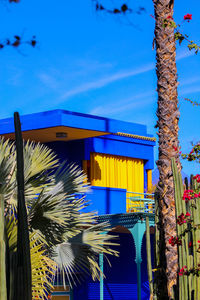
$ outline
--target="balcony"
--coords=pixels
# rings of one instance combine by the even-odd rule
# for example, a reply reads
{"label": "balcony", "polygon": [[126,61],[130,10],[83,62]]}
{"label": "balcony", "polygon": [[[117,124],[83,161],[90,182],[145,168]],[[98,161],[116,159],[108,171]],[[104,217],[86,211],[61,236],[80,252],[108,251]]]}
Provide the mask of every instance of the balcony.
{"label": "balcony", "polygon": [[155,207],[154,194],[142,193],[130,192],[126,192],[126,212],[133,212],[150,213],[154,213],[155,211]]}
{"label": "balcony", "polygon": [[86,195],[86,199],[90,200],[91,204],[87,209],[87,211],[97,211],[99,215],[111,214],[134,213],[149,213],[153,214],[155,207],[154,198],[154,194],[140,193],[134,192],[130,192],[125,189],[113,188],[100,187],[96,186],[92,186],[90,192]]}

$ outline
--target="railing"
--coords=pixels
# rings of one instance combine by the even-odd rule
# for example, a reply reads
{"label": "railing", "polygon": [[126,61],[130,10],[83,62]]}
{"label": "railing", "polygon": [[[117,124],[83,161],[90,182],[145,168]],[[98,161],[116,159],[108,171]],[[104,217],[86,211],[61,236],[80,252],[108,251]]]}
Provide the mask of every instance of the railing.
{"label": "railing", "polygon": [[131,212],[137,212],[150,213],[154,213],[155,209],[154,194],[141,193],[133,192],[127,192],[126,195],[126,210],[128,213]]}

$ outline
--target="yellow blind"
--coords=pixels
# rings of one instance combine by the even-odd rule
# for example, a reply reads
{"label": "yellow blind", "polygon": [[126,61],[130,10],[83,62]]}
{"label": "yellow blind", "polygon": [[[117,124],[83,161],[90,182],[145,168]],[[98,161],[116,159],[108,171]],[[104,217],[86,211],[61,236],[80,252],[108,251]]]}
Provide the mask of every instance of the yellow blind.
{"label": "yellow blind", "polygon": [[125,157],[96,153],[91,153],[91,184],[94,186],[99,186],[106,187],[127,189],[127,191],[142,193],[144,193],[144,164],[143,160]]}

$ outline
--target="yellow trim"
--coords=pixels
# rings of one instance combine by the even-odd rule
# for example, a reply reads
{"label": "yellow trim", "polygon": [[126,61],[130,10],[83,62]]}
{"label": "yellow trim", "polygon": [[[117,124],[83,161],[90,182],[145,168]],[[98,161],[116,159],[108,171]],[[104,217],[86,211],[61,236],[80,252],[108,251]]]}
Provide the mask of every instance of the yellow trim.
{"label": "yellow trim", "polygon": [[147,170],[147,191],[148,193],[152,193],[152,170]]}
{"label": "yellow trim", "polygon": [[[41,129],[25,131],[21,132],[24,140],[29,140],[37,142],[41,142],[46,143],[44,142],[59,141],[68,141],[82,139],[110,134],[105,132],[75,128],[64,126],[58,126],[54,127],[46,128]],[[15,139],[15,137],[14,133],[9,133],[11,134],[3,134],[3,136],[7,139]],[[59,132],[66,133],[66,137],[62,138],[57,138],[55,134]]]}
{"label": "yellow trim", "polygon": [[125,133],[119,132],[115,133],[112,134],[116,135],[123,136],[125,137],[128,137],[136,139],[139,139],[152,141],[156,141],[156,138],[154,137],[149,137],[137,135]]}

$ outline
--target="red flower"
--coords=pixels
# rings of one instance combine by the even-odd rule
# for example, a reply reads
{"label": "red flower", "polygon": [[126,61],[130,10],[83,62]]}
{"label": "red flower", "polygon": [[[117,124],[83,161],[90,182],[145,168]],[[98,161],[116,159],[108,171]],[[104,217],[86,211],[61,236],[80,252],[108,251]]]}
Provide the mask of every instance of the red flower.
{"label": "red flower", "polygon": [[185,216],[190,216],[192,215],[188,212],[187,211]]}
{"label": "red flower", "polygon": [[198,174],[192,178],[195,180],[195,178],[198,183],[200,182],[200,175]]}
{"label": "red flower", "polygon": [[189,22],[191,19],[192,21],[192,14],[187,14],[184,16],[184,20],[187,20]]}
{"label": "red flower", "polygon": [[192,242],[190,241],[188,246],[189,246],[190,249],[192,246]]}
{"label": "red flower", "polygon": [[184,268],[181,268],[179,272],[179,276],[185,275],[184,274],[185,271]]}
{"label": "red flower", "polygon": [[193,190],[185,190],[183,196],[183,200],[185,200],[187,202],[190,200],[195,198],[195,194]]}
{"label": "red flower", "polygon": [[182,242],[180,238],[171,236],[171,238],[169,240],[169,244],[172,244],[170,245],[175,246],[175,244],[179,245],[177,246],[182,245]]}
{"label": "red flower", "polygon": [[173,18],[170,14],[169,17],[168,15],[166,19],[170,19],[173,20]]}

